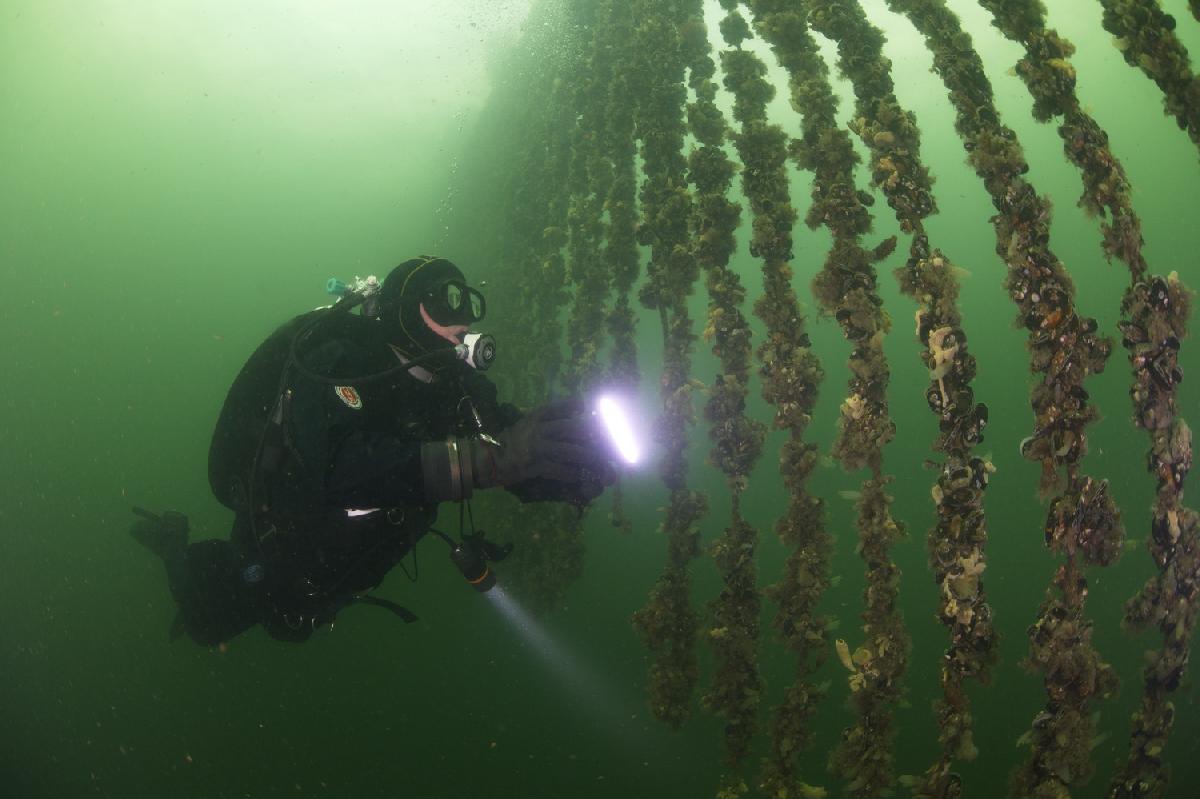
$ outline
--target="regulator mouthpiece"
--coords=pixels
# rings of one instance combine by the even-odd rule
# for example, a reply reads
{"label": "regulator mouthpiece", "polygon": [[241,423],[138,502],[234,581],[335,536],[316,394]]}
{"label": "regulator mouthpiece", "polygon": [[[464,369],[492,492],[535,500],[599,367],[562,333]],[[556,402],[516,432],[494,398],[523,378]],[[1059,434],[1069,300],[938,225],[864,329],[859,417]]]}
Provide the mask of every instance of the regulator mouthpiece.
{"label": "regulator mouthpiece", "polygon": [[489,334],[471,332],[464,335],[463,342],[455,347],[456,353],[459,359],[464,361],[473,368],[479,371],[486,371],[494,363],[497,352],[495,338]]}
{"label": "regulator mouthpiece", "polygon": [[630,416],[624,404],[615,396],[606,394],[599,397],[596,403],[596,415],[600,418],[613,450],[622,461],[630,465],[637,464],[641,458],[641,449],[630,420]]}

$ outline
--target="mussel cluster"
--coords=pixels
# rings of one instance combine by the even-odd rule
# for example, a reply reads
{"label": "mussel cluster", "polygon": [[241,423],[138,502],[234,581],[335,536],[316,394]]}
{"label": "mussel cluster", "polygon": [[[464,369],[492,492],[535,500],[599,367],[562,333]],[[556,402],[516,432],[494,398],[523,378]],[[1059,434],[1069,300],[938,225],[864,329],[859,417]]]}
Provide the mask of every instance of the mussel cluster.
{"label": "mussel cluster", "polygon": [[[1184,377],[1178,361],[1180,337],[1186,334],[1186,328],[1174,322],[1182,313],[1185,317],[1189,299],[1174,274],[1166,278],[1157,276],[1134,285],[1125,300],[1128,315],[1119,324],[1123,345],[1129,353],[1136,377],[1131,392],[1134,408],[1134,422],[1140,427],[1155,431],[1173,419],[1175,407],[1175,389]],[[1174,479],[1175,463],[1151,463],[1151,472]],[[1181,483],[1183,475],[1173,482]],[[1190,445],[1187,458],[1190,464]]]}
{"label": "mussel cluster", "polygon": [[932,314],[919,310],[917,314],[917,336],[928,345],[922,356],[933,380],[926,392],[926,399],[931,411],[938,416],[941,439],[935,445],[938,450],[950,452],[965,451],[982,442],[989,414],[986,404],[974,402],[974,393],[970,385],[976,374],[976,360],[966,349],[967,338],[961,328],[943,325],[931,330]]}
{"label": "mussel cluster", "polygon": [[[901,694],[901,681],[908,664],[909,640],[896,602],[901,574],[891,558],[891,548],[905,531],[892,517],[886,487],[890,480],[882,473],[883,449],[896,433],[887,402],[890,371],[882,343],[892,321],[883,308],[874,265],[895,251],[896,239],[892,236],[873,249],[864,248],[860,238],[871,228],[870,195],[857,189],[854,170],[860,159],[838,117],[838,99],[829,80],[829,71],[809,27],[826,24],[856,40],[843,45],[878,43],[878,37],[853,36],[839,24],[854,22],[846,14],[849,4],[822,2],[779,3],[772,0],[751,0],[754,30],[765,40],[788,75],[792,107],[802,116],[802,135],[788,146],[796,165],[813,173],[811,204],[804,220],[810,228],[825,227],[834,241],[812,286],[822,312],[836,320],[850,346],[848,391],[840,409],[839,429],[831,453],[845,470],[869,469],[858,505],[858,552],[867,570],[861,630],[865,640],[855,649],[871,662],[850,674],[856,718],[829,759],[832,771],[847,779],[847,794],[858,797],[876,796],[893,782],[892,714]],[[897,134],[878,128],[881,145]],[[767,783],[772,792],[779,794],[779,785]]]}
{"label": "mussel cluster", "polygon": [[1049,550],[1071,556],[1080,554],[1087,563],[1095,565],[1110,565],[1120,555],[1120,539],[1112,533],[1120,524],[1118,511],[1108,491],[1108,481],[1082,476],[1051,502],[1045,526],[1045,541]]}
{"label": "mussel cluster", "polygon": [[639,193],[642,214],[636,241],[651,251],[640,296],[643,305],[658,312],[662,325],[663,357],[660,384],[663,412],[657,421],[655,435],[663,450],[659,472],[670,496],[660,529],[667,541],[667,561],[644,607],[634,614],[633,625],[654,656],[649,675],[650,709],[659,720],[678,728],[689,716],[699,673],[695,643],[699,620],[691,601],[690,562],[699,555],[700,520],[707,512],[707,497],[687,486],[686,446],[688,429],[694,422],[692,396],[691,353],[695,337],[687,301],[699,271],[689,239],[694,200],[687,186],[684,146],[685,70],[677,19],[650,0],[635,0],[628,12],[637,20],[634,35],[635,59],[625,67],[644,95],[636,105],[634,119],[644,177]]}
{"label": "mussel cluster", "polygon": [[763,683],[758,666],[761,600],[756,559],[759,531],[742,517],[741,498],[751,471],[762,450],[766,426],[745,414],[752,354],[751,332],[742,308],[746,292],[736,271],[729,267],[741,209],[727,197],[736,169],[722,146],[726,138],[726,120],[715,102],[718,86],[700,0],[681,2],[679,31],[694,101],[688,107],[689,130],[697,142],[688,156],[688,176],[696,201],[691,227],[696,260],[705,274],[709,300],[709,321],[704,333],[720,363],[704,412],[713,446],[709,458],[724,474],[730,495],[730,519],[710,551],[722,578],[722,591],[709,605],[712,616],[707,632],[716,660],[716,672],[702,699],[706,708],[723,717],[727,772],[722,779],[722,790],[736,795],[743,783],[735,771],[749,751],[757,726]]}
{"label": "mussel cluster", "polygon": [[1138,68],[1158,85],[1164,96],[1164,111],[1174,117],[1181,130],[1186,131],[1194,143],[1200,148],[1200,79],[1191,70],[1188,51],[1175,34],[1176,19],[1163,11],[1158,0],[1101,0],[1104,9],[1102,26],[1113,35],[1127,63]]}
{"label": "mussel cluster", "polygon": [[1134,715],[1129,755],[1123,768],[1113,781],[1110,796],[1118,798],[1165,795],[1167,784],[1165,749],[1174,719],[1174,707],[1168,697],[1178,688],[1188,665],[1190,644],[1200,611],[1200,516],[1182,504],[1183,484],[1192,464],[1192,434],[1186,422],[1176,415],[1176,391],[1184,376],[1178,362],[1179,341],[1186,336],[1191,297],[1174,272],[1165,278],[1156,276],[1135,282],[1126,293],[1120,329],[1135,377],[1130,393],[1134,405],[1134,423],[1146,430],[1152,440],[1146,466],[1158,483],[1147,547],[1159,570],[1125,606],[1125,623],[1134,629],[1157,626],[1164,643],[1145,665],[1142,704]]}
{"label": "mussel cluster", "polygon": [[[792,284],[792,229],[798,215],[791,203],[786,165],[788,138],[781,127],[768,121],[767,104],[775,92],[763,63],[754,52],[739,47],[752,33],[737,0],[720,0],[727,13],[719,26],[728,47],[720,54],[725,87],[734,96],[733,115],[738,126],[729,133],[742,164],[741,184],[752,213],[751,255],[762,260],[762,292],[753,309],[767,331],[757,348],[764,399],[773,406],[773,425],[788,435],[779,451],[779,469],[788,498],[786,509],[773,527],[789,553],[782,578],[766,590],[778,609],[773,625],[794,659],[794,681],[771,714],[769,751],[758,782],[764,792],[774,796],[824,795],[800,778],[799,758],[813,736],[810,721],[825,691],[811,679],[826,650],[826,620],[816,609],[828,584],[831,538],[824,525],[821,500],[808,492],[807,481],[817,463],[816,446],[803,440],[814,410],[823,373],[806,331],[806,319]],[[717,345],[736,316],[729,310],[712,309],[709,322]],[[758,706],[756,696],[739,712],[729,714],[733,720]],[[727,780],[723,795],[735,795],[741,785]],[[722,646],[751,646],[723,635]],[[746,730],[726,727],[726,741]],[[723,362],[727,356],[713,347]],[[763,431],[755,430],[760,445]],[[744,591],[744,603],[753,595]]]}

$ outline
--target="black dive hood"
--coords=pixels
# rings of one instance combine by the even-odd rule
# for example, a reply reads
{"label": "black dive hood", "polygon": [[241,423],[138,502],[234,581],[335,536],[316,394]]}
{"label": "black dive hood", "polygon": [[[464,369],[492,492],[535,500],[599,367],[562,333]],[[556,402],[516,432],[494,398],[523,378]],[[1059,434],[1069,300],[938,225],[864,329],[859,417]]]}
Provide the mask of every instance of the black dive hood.
{"label": "black dive hood", "polygon": [[[421,315],[421,304],[439,287],[453,281],[465,285],[465,276],[455,264],[443,258],[428,256],[422,256],[404,262],[392,270],[384,281],[379,296],[379,316],[387,340],[411,356],[418,356],[452,346],[447,340],[428,327]],[[453,324],[457,320],[435,319],[437,323],[445,325]]]}

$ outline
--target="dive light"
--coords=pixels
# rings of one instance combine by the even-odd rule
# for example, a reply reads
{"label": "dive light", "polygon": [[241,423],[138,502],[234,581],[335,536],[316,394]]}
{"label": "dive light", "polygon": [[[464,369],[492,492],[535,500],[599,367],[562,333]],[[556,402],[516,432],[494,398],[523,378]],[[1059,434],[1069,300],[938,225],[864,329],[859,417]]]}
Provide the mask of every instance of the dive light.
{"label": "dive light", "polygon": [[482,553],[468,542],[465,541],[453,547],[450,554],[451,560],[462,575],[477,591],[484,593],[492,589],[496,584],[496,576],[490,569]]}
{"label": "dive light", "polygon": [[595,406],[595,414],[601,421],[613,450],[620,459],[631,466],[641,460],[641,450],[625,405],[618,397],[612,394],[603,394],[597,400]]}

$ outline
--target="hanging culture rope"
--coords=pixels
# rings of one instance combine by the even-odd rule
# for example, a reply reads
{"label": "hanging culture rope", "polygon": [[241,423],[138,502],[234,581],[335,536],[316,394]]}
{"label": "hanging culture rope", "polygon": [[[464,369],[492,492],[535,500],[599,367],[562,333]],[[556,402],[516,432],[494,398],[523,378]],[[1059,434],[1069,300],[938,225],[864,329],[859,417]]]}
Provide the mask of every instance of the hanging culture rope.
{"label": "hanging culture rope", "polygon": [[1121,330],[1133,369],[1134,383],[1130,391],[1136,425],[1146,430],[1152,441],[1146,467],[1158,480],[1147,545],[1158,571],[1125,606],[1125,624],[1137,631],[1153,625],[1162,633],[1163,647],[1151,654],[1143,671],[1143,692],[1140,706],[1133,718],[1131,740],[1126,764],[1114,777],[1109,796],[1118,799],[1166,796],[1168,780],[1165,750],[1176,710],[1169,698],[1184,678],[1200,606],[1200,515],[1182,504],[1184,480],[1192,464],[1192,434],[1186,422],[1177,415],[1177,390],[1183,374],[1178,365],[1178,346],[1186,336],[1192,295],[1172,272],[1167,278],[1154,277],[1136,283],[1126,292]]}
{"label": "hanging culture rope", "polygon": [[[807,492],[818,449],[805,441],[822,375],[792,283],[794,209],[788,192],[788,136],[766,116],[774,91],[763,63],[741,44],[753,34],[736,0],[723,0],[721,72],[733,100],[734,129],[717,109],[709,35],[699,1],[603,0],[594,5],[534,9],[550,21],[549,31],[529,34],[557,59],[552,69],[524,65],[523,132],[510,143],[515,166],[507,173],[508,225],[496,225],[498,271],[511,275],[496,292],[530,310],[509,340],[525,367],[501,378],[523,404],[541,401],[557,378],[583,392],[601,377],[600,355],[610,336],[608,379],[632,389],[639,379],[630,296],[639,271],[638,243],[651,249],[641,300],[663,324],[662,477],[670,495],[663,523],[668,563],[633,625],[654,653],[649,690],[653,715],[675,728],[687,718],[699,674],[689,566],[700,550],[699,525],[708,504],[686,481],[686,436],[692,420],[692,325],[686,302],[702,270],[709,297],[705,336],[721,364],[704,409],[710,428],[710,460],[724,475],[732,501],[729,522],[711,549],[723,584],[705,631],[717,658],[703,704],[723,717],[726,763],[717,796],[728,799],[750,792],[739,772],[755,733],[763,684],[758,662],[757,534],[743,516],[748,476],[763,447],[764,427],[746,414],[751,345],[742,280],[730,264],[740,209],[727,193],[737,173],[752,215],[751,255],[762,261],[763,288],[753,307],[767,331],[756,352],[775,428],[787,432],[779,457],[788,506],[774,527],[789,553],[781,578],[765,592],[779,608],[773,625],[795,659],[795,678],[770,716],[770,741],[758,786],[767,796],[809,799],[826,793],[801,779],[801,755],[813,745],[812,720],[825,689],[812,678],[828,652],[828,622],[816,609],[830,581],[831,544],[820,499]],[[889,550],[903,530],[890,516],[881,449],[895,435],[886,397],[889,375],[881,344],[890,322],[879,297],[875,264],[893,251],[894,239],[865,250],[872,196],[855,188],[856,154],[836,117],[837,101],[810,28],[837,44],[839,69],[852,85],[856,104],[849,126],[868,151],[872,186],[885,196],[902,232],[912,235],[906,264],[895,271],[902,291],[917,302],[916,328],[929,378],[925,398],[939,422],[935,525],[928,537],[929,561],[939,587],[938,614],[951,639],[941,661],[940,758],[909,785],[917,797],[955,796],[964,791],[953,765],[975,755],[968,681],[985,681],[995,662],[996,636],[982,579],[988,533],[981,502],[993,467],[975,454],[988,418],[971,387],[976,365],[962,328],[956,268],[931,242],[924,220],[936,210],[915,119],[896,100],[882,38],[856,0],[746,0],[755,28],[787,72],[803,132],[790,155],[815,176],[808,226],[829,228],[834,245],[813,287],[823,312],[835,318],[852,346],[850,391],[840,410],[834,454],[846,469],[870,468],[859,503],[860,547],[868,574],[862,645],[837,641],[859,717],[830,761],[851,796],[879,796],[894,786],[892,717],[909,648],[896,604],[899,574]],[[1044,533],[1058,566],[1030,633],[1030,665],[1042,674],[1047,700],[1028,734],[1030,757],[1013,776],[1014,795],[1059,797],[1088,778],[1094,701],[1116,689],[1112,670],[1092,647],[1084,568],[1114,562],[1124,534],[1106,483],[1080,473],[1089,425],[1098,415],[1082,382],[1103,368],[1112,346],[1076,308],[1070,276],[1049,248],[1050,206],[1023,177],[1028,169],[1015,134],[1001,123],[978,54],[943,0],[886,0],[922,33],[955,111],[957,132],[995,207],[996,250],[1008,268],[1005,286],[1029,335],[1035,423],[1021,453],[1041,466],[1040,493],[1051,500]],[[1110,783],[1109,797],[1165,796],[1167,788],[1165,749],[1200,607],[1200,518],[1183,505],[1183,483],[1192,463],[1191,431],[1177,411],[1181,350],[1192,296],[1177,275],[1150,274],[1129,182],[1106,134],[1075,96],[1074,47],[1047,25],[1041,0],[979,0],[1001,32],[1024,49],[1015,71],[1032,93],[1034,118],[1057,123],[1065,154],[1082,176],[1081,208],[1099,220],[1103,253],[1129,269],[1120,327],[1133,371],[1134,422],[1151,436],[1147,465],[1158,483],[1147,544],[1157,571],[1124,608],[1128,628],[1157,627],[1164,643],[1148,660],[1126,762]],[[1159,84],[1167,111],[1199,146],[1200,86],[1170,18],[1154,0],[1102,0],[1104,23],[1126,58]],[[514,575],[534,606],[547,610],[582,564],[579,527],[553,513],[520,514],[511,517],[548,536],[563,531],[576,553],[548,570],[532,560]],[[736,150],[740,168],[723,151],[726,135]],[[643,177],[638,220],[638,144]],[[564,329],[571,359],[560,359]],[[570,301],[569,325],[558,313]],[[685,134],[696,141],[685,159]]]}
{"label": "hanging culture rope", "polygon": [[724,116],[715,103],[717,85],[713,80],[716,69],[699,0],[680,4],[679,34],[690,87],[696,99],[686,109],[690,131],[697,143],[688,156],[688,174],[696,204],[691,224],[695,259],[705,274],[709,300],[705,339],[711,341],[720,366],[704,409],[713,446],[708,459],[723,472],[730,494],[730,521],[710,550],[722,579],[721,594],[709,604],[712,616],[707,635],[717,659],[716,673],[702,699],[706,707],[724,718],[726,772],[718,796],[735,797],[748,790],[735,771],[747,754],[756,729],[762,682],[758,666],[760,594],[757,584],[757,530],[742,516],[742,496],[749,473],[762,451],[765,425],[745,415],[751,357],[750,327],[741,309],[745,293],[738,275],[727,265],[735,247],[734,233],[739,221],[740,207],[726,198],[736,168],[722,149],[726,131]]}
{"label": "hanging culture rope", "polygon": [[866,566],[862,642],[852,648],[838,641],[845,654],[856,719],[829,760],[834,773],[848,780],[847,793],[857,797],[875,797],[889,790],[895,779],[892,767],[892,712],[900,697],[902,676],[907,666],[909,642],[896,602],[901,573],[889,554],[892,545],[904,535],[903,527],[892,518],[886,486],[890,479],[882,474],[882,450],[896,432],[888,413],[887,388],[890,375],[882,344],[890,323],[878,293],[874,264],[895,250],[894,236],[872,251],[860,247],[859,238],[870,230],[870,214],[854,184],[854,168],[858,160],[849,138],[836,119],[837,99],[830,86],[827,68],[808,29],[804,4],[767,0],[751,0],[755,27],[789,75],[793,106],[802,116],[803,136],[792,144],[792,156],[801,168],[813,171],[813,203],[805,219],[810,228],[825,226],[834,238],[823,269],[813,281],[813,291],[823,312],[837,320],[845,338],[851,342],[849,394],[841,406],[838,434],[833,447],[833,455],[846,470],[869,469],[858,503],[859,553]]}
{"label": "hanging culture rope", "polygon": [[608,30],[606,45],[612,51],[612,78],[604,99],[606,105],[603,133],[605,155],[611,163],[612,175],[604,205],[608,215],[607,236],[604,246],[603,260],[607,267],[615,296],[614,302],[607,315],[606,322],[612,341],[610,377],[617,386],[628,389],[636,387],[639,377],[634,333],[636,320],[630,302],[632,287],[638,276],[640,264],[636,238],[637,210],[636,205],[637,173],[635,160],[634,109],[642,92],[641,79],[631,66],[634,62],[634,31],[631,0],[608,0],[605,24]]}
{"label": "hanging culture rope", "polygon": [[[1103,8],[1103,27],[1115,37],[1115,43],[1128,64],[1137,67],[1163,91],[1164,113],[1175,118],[1180,129],[1185,131],[1196,146],[1200,149],[1200,77],[1192,72],[1188,52],[1174,32],[1176,24],[1174,17],[1164,12],[1157,0],[1098,0]],[[1196,0],[1190,0],[1192,11],[1196,14]]]}
{"label": "hanging culture rope", "polygon": [[[608,218],[602,259],[611,283],[614,299],[604,321],[612,343],[608,378],[610,388],[631,392],[635,390],[640,378],[635,340],[636,320],[629,298],[641,267],[636,238],[637,213],[636,202],[637,180],[634,112],[642,84],[631,65],[635,64],[633,22],[630,0],[608,0],[602,7],[602,23],[606,30],[605,47],[611,52],[612,76],[604,96],[605,110],[602,128],[597,133],[602,139],[602,154],[609,162],[610,178],[603,206]],[[623,485],[619,482],[612,489],[611,524],[627,534],[633,525],[625,514]]]}
{"label": "hanging culture rope", "polygon": [[664,409],[657,425],[657,438],[663,449],[660,473],[670,495],[661,529],[667,540],[667,564],[651,592],[647,605],[634,614],[634,627],[655,655],[649,677],[650,707],[656,718],[676,728],[691,715],[690,703],[699,675],[695,645],[698,618],[691,605],[689,564],[699,553],[699,522],[708,508],[704,495],[686,486],[686,432],[692,421],[691,349],[695,338],[686,303],[699,272],[690,244],[688,225],[692,215],[692,199],[686,186],[686,161],[682,153],[685,130],[683,111],[685,97],[684,67],[676,25],[653,0],[640,0],[634,5],[636,60],[634,67],[645,89],[635,115],[645,177],[641,189],[642,222],[638,229],[638,242],[650,248],[647,279],[639,294],[644,305],[660,314],[664,345],[661,391]]}
{"label": "hanging culture rope", "polygon": [[604,122],[607,94],[614,68],[606,16],[612,7],[604,2],[592,9],[591,19],[583,21],[593,34],[582,48],[584,54],[572,85],[571,103],[577,113],[572,127],[567,187],[570,197],[567,215],[567,273],[573,292],[566,339],[570,354],[562,381],[569,395],[578,395],[593,390],[602,374],[601,350],[604,344],[606,307],[610,292],[610,271],[601,258],[601,245],[606,236],[603,205],[612,185],[614,171],[605,151]]}
{"label": "hanging culture rope", "polygon": [[[787,136],[780,127],[767,121],[767,102],[775,91],[765,78],[765,67],[755,54],[739,46],[750,34],[749,26],[737,10],[737,0],[723,0],[728,14],[719,26],[730,49],[720,54],[725,85],[734,97],[733,114],[740,127],[730,134],[742,163],[742,185],[753,215],[750,254],[762,260],[763,290],[753,309],[766,326],[766,339],[757,349],[764,397],[774,408],[773,426],[788,433],[779,455],[779,467],[788,499],[787,510],[775,523],[775,532],[790,551],[781,581],[766,590],[778,608],[773,626],[796,660],[794,682],[787,688],[782,704],[772,710],[770,749],[760,780],[762,789],[770,796],[818,796],[822,791],[802,781],[799,772],[799,757],[812,740],[811,718],[825,692],[811,678],[827,652],[826,619],[815,611],[829,582],[830,538],[824,527],[822,502],[807,491],[807,482],[819,458],[815,445],[804,441],[823,374],[805,329],[805,319],[791,285],[792,229],[797,215],[791,204],[786,170]],[[710,327],[717,337],[734,322],[720,306],[710,309]]]}
{"label": "hanging culture rope", "polygon": [[1154,621],[1164,635],[1164,646],[1145,669],[1142,703],[1134,718],[1129,754],[1124,768],[1113,778],[1111,797],[1142,797],[1166,795],[1167,777],[1163,755],[1175,712],[1168,698],[1182,675],[1196,618],[1197,560],[1195,515],[1182,507],[1182,483],[1191,462],[1190,428],[1176,416],[1175,394],[1182,374],[1177,365],[1179,343],[1185,335],[1190,296],[1176,276],[1147,278],[1140,221],[1131,203],[1132,190],[1123,166],[1109,148],[1109,136],[1083,108],[1075,92],[1075,70],[1068,60],[1075,47],[1045,25],[1045,8],[1040,0],[1005,2],[981,0],[1004,35],[1024,46],[1025,54],[1016,68],[1034,98],[1034,117],[1041,121],[1062,117],[1058,130],[1068,159],[1078,167],[1085,188],[1078,204],[1101,222],[1103,253],[1124,263],[1130,272],[1130,285],[1123,298],[1121,328],[1134,373],[1134,422],[1150,433],[1152,446],[1147,468],[1159,479],[1149,547],[1159,572],[1127,606],[1126,622],[1137,629]]}
{"label": "hanging culture rope", "polygon": [[1001,124],[979,56],[958,21],[941,0],[887,0],[890,8],[904,13],[922,33],[934,56],[934,69],[946,84],[969,162],[983,182],[998,212],[994,218],[998,253],[1008,266],[1006,286],[1028,335],[1032,372],[1040,378],[1030,397],[1035,416],[1034,433],[1021,444],[1024,458],[1042,462],[1041,491],[1053,497],[1044,530],[1047,548],[1063,558],[1029,633],[1031,647],[1028,665],[1042,673],[1047,696],[1045,708],[1035,719],[1028,737],[1032,745],[1029,759],[1014,776],[1013,795],[1031,797],[1056,796],[1090,776],[1091,710],[1095,698],[1111,695],[1116,686],[1115,675],[1091,645],[1091,623],[1083,613],[1087,590],[1084,565],[1109,565],[1120,553],[1123,531],[1106,483],[1080,473],[1078,464],[1086,452],[1086,426],[1098,416],[1082,383],[1088,375],[1102,371],[1112,344],[1096,335],[1096,320],[1078,316],[1073,302],[1074,288],[1063,264],[1049,249],[1050,204],[1022,177],[1029,170],[1014,132]]}
{"label": "hanging culture rope", "polygon": [[902,290],[917,301],[916,334],[925,348],[921,355],[931,380],[924,397],[939,422],[939,435],[933,447],[943,455],[932,492],[938,521],[927,537],[928,558],[939,589],[939,618],[950,634],[950,644],[941,661],[942,696],[936,704],[942,753],[913,791],[917,796],[938,797],[953,793],[959,780],[953,763],[976,757],[967,680],[986,682],[996,658],[997,638],[981,576],[986,567],[987,524],[983,511],[983,493],[994,468],[988,460],[970,455],[972,448],[980,443],[988,409],[975,401],[971,383],[977,367],[968,347],[957,304],[958,280],[955,267],[943,252],[931,248],[923,220],[936,211],[929,175],[920,158],[920,133],[914,116],[903,109],[894,95],[890,61],[883,54],[884,35],[868,21],[856,0],[807,0],[809,24],[837,44],[841,72],[851,81],[857,102],[851,127],[869,151],[873,186],[884,194],[902,231],[913,234],[907,263],[896,271]]}

